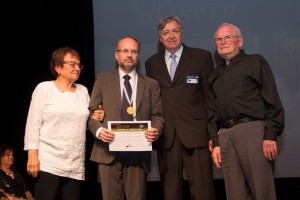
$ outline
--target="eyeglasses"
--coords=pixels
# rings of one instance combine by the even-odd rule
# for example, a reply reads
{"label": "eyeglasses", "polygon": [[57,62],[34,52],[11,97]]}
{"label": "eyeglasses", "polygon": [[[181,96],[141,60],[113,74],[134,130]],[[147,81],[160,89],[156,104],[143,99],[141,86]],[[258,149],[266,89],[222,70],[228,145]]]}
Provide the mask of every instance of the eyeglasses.
{"label": "eyeglasses", "polygon": [[124,54],[129,54],[130,53],[135,55],[138,54],[138,50],[134,50],[124,49],[120,49],[116,51],[119,52],[120,52]]}
{"label": "eyeglasses", "polygon": [[75,68],[77,65],[80,69],[81,71],[84,67],[84,65],[80,63],[78,63],[74,61],[65,61],[62,63],[67,64],[68,64],[73,68]]}
{"label": "eyeglasses", "polygon": [[220,43],[221,43],[224,38],[224,42],[227,42],[232,40],[232,38],[237,38],[240,36],[231,36],[229,35],[224,37],[222,38],[223,37],[217,38],[215,38],[214,41],[219,44]]}

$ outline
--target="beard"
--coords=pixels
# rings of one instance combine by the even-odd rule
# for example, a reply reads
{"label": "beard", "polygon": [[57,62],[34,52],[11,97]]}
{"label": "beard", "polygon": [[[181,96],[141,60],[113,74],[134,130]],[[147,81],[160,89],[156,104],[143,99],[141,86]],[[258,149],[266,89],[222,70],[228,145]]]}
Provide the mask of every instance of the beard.
{"label": "beard", "polygon": [[126,65],[124,63],[120,63],[119,66],[119,67],[125,71],[127,71],[129,73],[134,70],[135,66],[136,68],[136,63],[134,63]]}

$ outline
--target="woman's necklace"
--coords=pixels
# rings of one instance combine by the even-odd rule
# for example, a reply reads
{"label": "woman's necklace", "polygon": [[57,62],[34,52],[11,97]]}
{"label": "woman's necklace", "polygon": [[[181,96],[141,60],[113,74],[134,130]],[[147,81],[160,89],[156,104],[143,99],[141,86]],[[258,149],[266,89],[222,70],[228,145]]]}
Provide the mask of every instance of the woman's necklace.
{"label": "woman's necklace", "polygon": [[5,172],[6,174],[12,178],[13,178],[13,172],[10,170],[9,172]]}

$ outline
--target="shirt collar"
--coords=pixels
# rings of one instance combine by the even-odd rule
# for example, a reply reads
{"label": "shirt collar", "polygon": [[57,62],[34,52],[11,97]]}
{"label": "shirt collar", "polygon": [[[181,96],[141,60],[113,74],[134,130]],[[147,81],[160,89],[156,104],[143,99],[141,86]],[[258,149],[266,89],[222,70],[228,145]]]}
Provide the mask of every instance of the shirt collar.
{"label": "shirt collar", "polygon": [[[183,49],[183,45],[181,45],[179,49],[175,52],[176,57],[179,59],[182,53]],[[170,58],[171,54],[166,48],[165,50],[165,59],[168,60]]]}
{"label": "shirt collar", "polygon": [[235,63],[239,62],[243,57],[245,57],[246,54],[245,54],[244,50],[240,50],[240,53],[233,57],[230,61],[230,62],[234,64]]}
{"label": "shirt collar", "polygon": [[[136,76],[136,69],[134,69],[128,74],[131,78],[132,81]],[[123,80],[123,76],[126,75],[123,71],[119,69],[119,72],[120,80]]]}
{"label": "shirt collar", "polygon": [[[228,65],[232,65],[237,63],[246,56],[245,52],[242,48],[239,53],[232,58],[230,60],[230,64]],[[225,59],[222,58],[221,66],[222,65],[226,65],[226,63]]]}

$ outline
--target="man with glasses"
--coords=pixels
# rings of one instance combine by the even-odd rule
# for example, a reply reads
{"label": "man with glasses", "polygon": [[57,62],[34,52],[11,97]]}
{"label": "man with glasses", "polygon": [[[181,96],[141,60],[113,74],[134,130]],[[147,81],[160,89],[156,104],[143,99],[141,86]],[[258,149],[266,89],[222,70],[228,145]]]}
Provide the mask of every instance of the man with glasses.
{"label": "man with glasses", "polygon": [[160,41],[166,49],[150,57],[145,63],[147,76],[156,79],[160,84],[165,126],[164,133],[158,141],[160,145],[158,148],[158,161],[160,173],[160,177],[163,184],[164,199],[169,200],[183,200],[183,195],[184,181],[183,170],[184,170],[189,184],[191,199],[198,200],[210,200],[214,199],[214,189],[211,154],[208,147],[209,141],[207,111],[207,101],[208,97],[207,86],[207,80],[209,75],[214,69],[212,57],[211,53],[205,50],[189,47],[182,43],[183,35],[183,29],[178,17],[169,16],[160,20],[158,27],[158,33]]}
{"label": "man with glasses", "polygon": [[[136,68],[138,63],[140,44],[134,37],[126,36],[119,39],[116,44],[115,57],[118,63],[118,69],[103,72],[98,74],[93,88],[89,107],[90,111],[96,110],[100,104],[105,112],[104,122],[100,122],[93,119],[89,119],[88,126],[95,138],[95,142],[91,154],[91,160],[98,163],[98,168],[101,184],[103,200],[138,200],[146,200],[147,176],[151,168],[151,151],[110,151],[109,147],[109,143],[115,141],[115,134],[108,129],[108,121],[136,121],[151,120],[151,128],[145,131],[144,135],[147,142],[151,143],[157,139],[162,132],[163,125],[162,110],[159,83],[150,78],[137,73]],[[125,147],[133,147],[129,145]]]}
{"label": "man with glasses", "polygon": [[271,70],[267,62],[262,56],[257,54],[249,55],[242,50],[243,38],[240,29],[232,24],[224,23],[219,26],[214,36],[217,50],[217,55],[221,57],[221,61],[209,78],[210,110],[210,130],[213,140],[213,147],[212,158],[217,168],[222,169],[225,182],[227,200],[234,200],[239,199],[276,200],[276,193],[272,167],[276,158],[278,153],[276,139],[282,132],[284,128],[284,110],[282,106]]}

